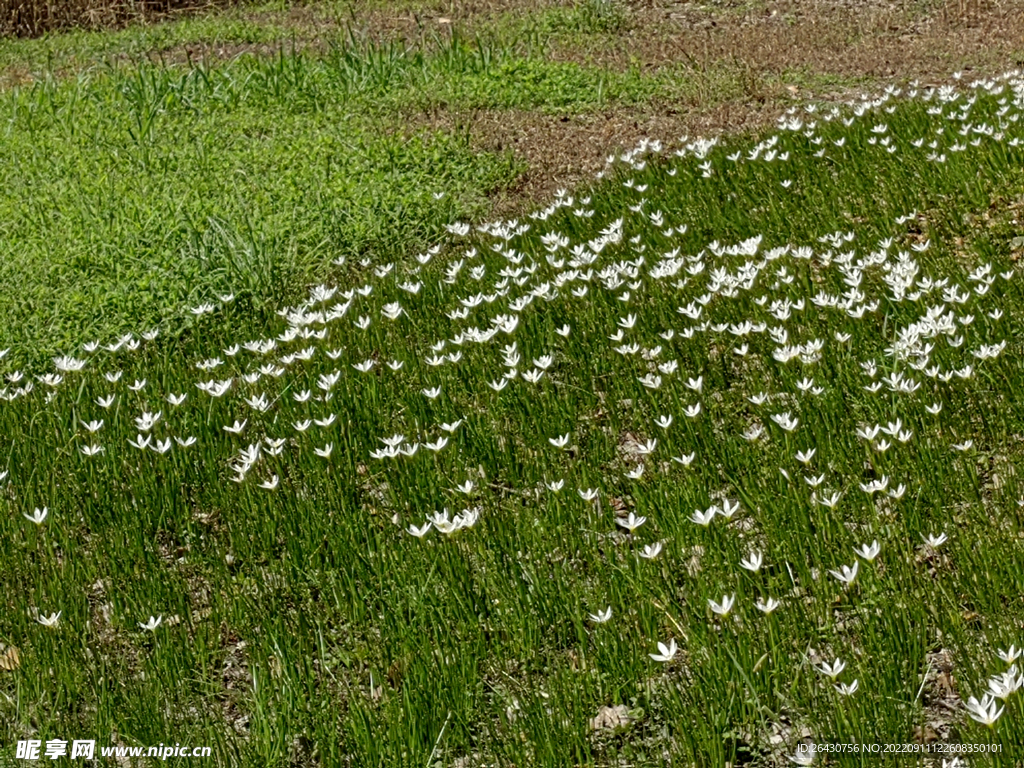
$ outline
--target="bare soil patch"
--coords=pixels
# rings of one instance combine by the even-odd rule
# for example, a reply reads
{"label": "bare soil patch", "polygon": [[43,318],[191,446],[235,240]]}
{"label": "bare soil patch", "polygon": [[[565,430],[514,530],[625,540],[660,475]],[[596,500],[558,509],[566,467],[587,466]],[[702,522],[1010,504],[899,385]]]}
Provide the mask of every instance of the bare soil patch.
{"label": "bare soil patch", "polygon": [[514,187],[499,194],[494,200],[493,217],[511,216],[528,206],[550,198],[559,187],[569,188],[582,181],[593,178],[605,165],[607,157],[614,152],[631,148],[644,138],[674,141],[685,136],[709,136],[727,129],[735,131],[755,130],[769,126],[778,114],[777,105],[742,102],[728,102],[703,110],[684,110],[668,104],[656,104],[643,107],[616,107],[591,113],[554,115],[521,110],[484,110],[469,116],[460,113],[442,112],[425,123],[426,127],[447,130],[468,125],[472,142],[479,150],[496,152],[511,150],[529,165]]}

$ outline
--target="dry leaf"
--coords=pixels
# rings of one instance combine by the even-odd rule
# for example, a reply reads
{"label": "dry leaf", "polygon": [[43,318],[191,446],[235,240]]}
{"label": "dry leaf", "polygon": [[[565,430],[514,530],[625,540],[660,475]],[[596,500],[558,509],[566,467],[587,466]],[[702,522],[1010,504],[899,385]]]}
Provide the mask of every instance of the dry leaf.
{"label": "dry leaf", "polygon": [[18,649],[13,646],[7,647],[0,643],[0,670],[7,671],[12,671],[20,666],[20,655]]}
{"label": "dry leaf", "polygon": [[596,717],[590,720],[590,726],[592,730],[615,730],[621,728],[628,727],[632,721],[628,708],[624,705],[619,705],[615,707],[601,707]]}

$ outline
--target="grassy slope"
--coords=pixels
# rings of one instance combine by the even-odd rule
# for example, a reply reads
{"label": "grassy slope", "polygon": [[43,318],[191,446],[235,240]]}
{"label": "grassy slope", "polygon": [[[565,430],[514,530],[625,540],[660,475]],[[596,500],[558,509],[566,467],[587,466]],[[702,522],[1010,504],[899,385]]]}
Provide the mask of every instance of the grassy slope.
{"label": "grassy slope", "polygon": [[[583,341],[607,336],[627,309],[612,293],[533,316],[519,337],[527,361],[558,346],[561,388],[537,403],[517,392],[499,399],[471,371],[439,374],[421,363],[426,344],[451,332],[438,310],[479,287],[466,276],[453,294],[438,263],[424,270],[425,294],[412,300],[357,261],[397,262],[441,236],[444,224],[483,210],[485,192],[512,180],[517,166],[506,156],[480,157],[457,134],[394,134],[392,121],[412,104],[588,108],[601,78],[625,102],[666,86],[656,80],[561,64],[500,48],[488,63],[477,52],[447,45],[418,57],[393,48],[344,48],[325,60],[288,55],[190,74],[141,65],[5,96],[15,120],[6,147],[4,319],[20,348],[4,359],[5,373],[34,355],[144,324],[229,289],[240,299],[172,344],[160,339],[137,355],[97,357],[80,390],[64,387],[48,406],[39,394],[2,410],[9,481],[0,536],[15,544],[0,563],[6,600],[0,640],[23,648],[23,676],[4,679],[3,725],[10,737],[88,734],[147,744],[173,739],[213,745],[220,764],[341,763],[423,765],[443,728],[445,760],[481,752],[515,763],[656,762],[665,747],[704,765],[764,743],[768,726],[792,720],[845,734],[851,716],[899,739],[926,716],[909,706],[930,652],[953,649],[964,694],[992,671],[978,647],[1018,640],[1019,533],[1015,389],[1021,374],[1013,350],[979,380],[948,396],[943,433],[934,434],[919,401],[876,400],[863,394],[855,359],[881,355],[890,340],[869,318],[849,355],[829,364],[827,405],[802,404],[831,480],[864,481],[865,450],[838,427],[902,416],[927,443],[873,458],[873,469],[921,478],[923,490],[889,519],[859,502],[836,518],[809,515],[806,497],[783,490],[776,466],[798,470],[779,431],[760,454],[701,425],[675,440],[715,457],[689,474],[626,484],[616,438],[626,432],[656,436],[652,418],[687,401],[661,402],[636,384],[633,370]],[[898,164],[870,144],[870,123],[860,122],[833,162],[811,163],[808,143],[792,135],[795,169],[746,164],[705,184],[694,159],[674,178],[660,161],[590,191],[596,224],[612,221],[641,196],[620,186],[628,176],[650,184],[651,205],[688,232],[664,241],[636,216],[630,224],[660,247],[691,251],[768,232],[774,246],[853,228],[866,253],[879,238],[896,235],[905,247],[931,236],[934,249],[920,257],[929,273],[964,281],[965,263],[1011,267],[1021,192],[1020,157],[991,145],[940,168],[909,149]],[[408,378],[347,380],[331,409],[360,415],[316,440],[338,442],[335,465],[294,446],[272,466],[284,480],[279,495],[227,482],[226,458],[250,439],[228,437],[219,426],[247,416],[273,437],[291,432],[235,403],[201,400],[193,381],[230,375],[193,370],[228,345],[283,330],[269,312],[327,271],[337,255],[348,255],[345,286],[377,281],[415,311],[408,324],[382,330],[378,293],[364,310],[376,323],[369,337],[340,327],[327,346],[352,346],[343,366],[371,355],[408,355]],[[799,371],[730,367],[716,349],[733,338],[695,350],[676,341],[687,375],[707,371],[709,421],[739,429],[756,386],[793,390]],[[564,494],[593,485],[650,516],[636,541],[672,540],[661,560],[643,571],[608,516],[595,520],[578,498],[547,497],[539,510],[516,495],[556,470],[571,476]],[[393,473],[359,466],[379,437],[467,414],[470,433],[433,464]],[[488,513],[479,528],[451,541],[415,540],[389,521],[420,524],[426,511],[463,502],[449,489],[480,466],[489,480],[476,496]],[[748,600],[761,590],[790,597],[776,624],[755,624],[733,635],[709,621],[704,601],[737,584]],[[768,498],[749,537],[736,525],[701,533],[685,517],[722,485]],[[140,410],[161,410],[177,435],[198,434],[201,454],[137,455],[124,447]],[[882,538],[888,582],[867,571],[850,596],[810,573],[852,561],[851,545]],[[811,673],[803,655],[812,647],[850,656],[865,690],[847,706]],[[694,674],[697,684],[674,690],[645,654],[682,625],[691,642],[672,674]],[[645,337],[683,323],[673,290],[636,296]],[[595,237],[597,227],[564,210],[516,244],[541,261],[540,230],[556,229],[577,240]],[[629,736],[590,733],[587,720],[604,704],[625,704],[638,719]],[[319,354],[312,367],[281,384],[283,425],[306,413],[290,396],[336,366]],[[735,562],[753,545],[766,545],[773,566],[760,582],[735,580]],[[76,423],[105,417],[108,452],[93,464],[75,452],[90,439]],[[1007,314],[1004,336],[1019,348],[1019,285],[990,296]],[[929,125],[920,107],[884,118],[904,145]],[[915,562],[918,532],[951,531],[949,555]],[[93,399],[114,389],[97,372],[124,369],[118,410],[102,411]],[[578,433],[584,462],[551,452],[547,437]],[[1021,705],[1015,700],[998,733],[1009,745],[1021,743]],[[618,622],[593,635],[583,612],[611,604]],[[823,317],[792,324],[802,340],[832,330]],[[971,436],[979,451],[951,462],[946,443]],[[48,633],[28,613],[63,609],[61,627]],[[450,398],[433,407],[418,394],[440,377]],[[151,613],[166,613],[168,626],[150,637],[136,626]],[[811,607],[804,612],[782,563],[793,563]],[[191,400],[173,417],[162,396],[186,390]],[[20,515],[45,504],[53,516],[39,529]],[[915,309],[886,305],[888,323],[909,323]],[[492,277],[503,264],[476,233]],[[705,554],[701,579],[685,573],[698,549]],[[906,227],[892,222],[913,207],[923,214]],[[564,344],[552,330],[563,320],[575,328]],[[134,395],[124,385],[147,377],[151,389]],[[792,295],[821,276],[807,267]]]}

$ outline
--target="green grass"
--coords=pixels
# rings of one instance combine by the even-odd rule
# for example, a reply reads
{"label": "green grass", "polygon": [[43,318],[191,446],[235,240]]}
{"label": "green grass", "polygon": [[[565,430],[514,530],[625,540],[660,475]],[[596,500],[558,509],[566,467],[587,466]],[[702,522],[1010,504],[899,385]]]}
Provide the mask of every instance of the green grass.
{"label": "green grass", "polygon": [[473,152],[467,133],[401,127],[398,115],[481,108],[585,109],[608,102],[637,102],[663,86],[634,72],[622,74],[545,61],[542,51],[520,53],[483,42],[439,41],[429,51],[346,38],[322,58],[296,51],[260,59],[247,55],[223,66],[193,69],[145,62],[89,69],[73,79],[47,79],[0,96],[0,108],[7,115],[0,214],[3,234],[0,332],[22,354],[69,350],[91,337],[159,324],[168,308],[231,286],[256,298],[279,300],[324,274],[319,266],[340,254],[391,258],[438,235],[442,224],[484,211],[488,195],[511,183],[522,168],[511,156]]}
{"label": "green grass", "polygon": [[[666,86],[661,80],[550,62],[537,50],[455,42],[425,50],[347,40],[323,58],[299,53],[193,71],[136,63],[6,94],[0,335],[13,350],[0,358],[0,595],[0,724],[4,746],[28,738],[96,738],[100,744],[211,746],[215,765],[527,766],[787,764],[800,739],[909,743],[914,727],[937,722],[952,742],[998,744],[1004,752],[971,765],[1007,765],[1024,758],[1024,703],[1016,692],[991,730],[941,703],[932,653],[950,654],[957,697],[980,696],[1005,665],[995,654],[1022,640],[1021,340],[1024,303],[1013,238],[1021,236],[1023,102],[1007,86],[879,98],[828,114],[824,106],[769,136],[628,151],[599,180],[514,223],[482,223],[487,193],[512,182],[519,168],[510,157],[475,154],[465,134],[394,129],[401,110],[431,106],[593,109],[597,82],[625,104]],[[591,728],[590,719],[616,705],[629,716],[617,730]],[[860,687],[846,697],[818,670],[835,657],[847,662],[836,682]],[[906,761],[845,756],[832,765],[907,765]],[[848,587],[828,573],[856,562],[860,572]],[[732,510],[700,526],[690,516],[713,507]],[[667,663],[650,658],[671,638],[680,649]],[[737,603],[723,618],[709,604],[731,594]],[[443,508],[468,524],[447,535]],[[756,572],[738,565],[755,550],[765,558]],[[770,596],[782,604],[768,616],[754,606]],[[854,552],[877,539],[876,560]],[[230,380],[220,396],[197,386]],[[610,606],[609,622],[588,618]],[[60,611],[55,627],[36,620]]]}
{"label": "green grass", "polygon": [[574,5],[553,7],[532,17],[529,22],[542,32],[549,35],[581,34],[586,35],[602,35],[620,33],[629,26],[629,17],[627,8],[616,0],[585,0]]}

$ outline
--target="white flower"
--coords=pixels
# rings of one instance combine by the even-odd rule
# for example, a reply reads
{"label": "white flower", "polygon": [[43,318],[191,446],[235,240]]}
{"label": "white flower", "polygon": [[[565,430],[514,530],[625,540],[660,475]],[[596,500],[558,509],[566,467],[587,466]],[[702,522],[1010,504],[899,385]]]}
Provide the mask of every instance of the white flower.
{"label": "white flower", "polygon": [[831,509],[836,507],[841,497],[840,492],[833,492],[829,497],[820,497],[814,496],[813,501],[823,506],[825,506]]}
{"label": "white flower", "polygon": [[1007,664],[1012,664],[1021,656],[1021,651],[1016,648],[1015,645],[1011,645],[1008,650],[999,649],[997,652],[998,657]]}
{"label": "white flower", "polygon": [[635,448],[636,453],[643,455],[650,455],[655,450],[658,440],[655,438],[648,440],[644,443],[636,445]]}
{"label": "white flower", "polygon": [[171,449],[172,443],[171,438],[167,438],[161,441],[159,440],[149,447],[154,451],[162,455],[166,453]]}
{"label": "white flower", "polygon": [[771,415],[771,419],[785,431],[794,431],[799,424],[799,420],[791,416],[790,412],[783,412],[783,413]]}
{"label": "white flower", "polygon": [[999,707],[994,697],[986,693],[979,702],[975,697],[970,697],[965,706],[971,718],[978,722],[988,726],[993,725],[1003,713],[1005,707]]}
{"label": "white flower", "polygon": [[600,624],[609,621],[612,615],[612,610],[610,606],[605,609],[596,613],[589,614],[589,618],[592,622]]}
{"label": "white flower", "polygon": [[159,411],[154,414],[153,413],[145,412],[139,417],[135,419],[137,429],[141,432],[147,432],[157,423],[163,413]]}
{"label": "white flower", "polygon": [[640,516],[636,516],[634,512],[631,511],[627,518],[617,518],[616,521],[618,525],[627,529],[628,529],[631,534],[646,522],[646,517]]}
{"label": "white flower", "polygon": [[944,532],[938,536],[934,536],[930,534],[926,536],[922,535],[923,539],[927,545],[933,548],[937,548],[948,540],[948,537]]}
{"label": "white flower", "polygon": [[812,448],[805,452],[798,451],[795,455],[797,460],[804,464],[808,464],[813,458],[816,452],[816,448]]}
{"label": "white flower", "polygon": [[677,457],[672,457],[673,461],[688,467],[692,463],[695,458],[695,452],[691,452],[690,454],[684,455]]}
{"label": "white flower", "polygon": [[453,523],[460,529],[473,527],[479,518],[480,512],[480,507],[475,507],[470,509],[465,510],[454,518]]}
{"label": "white flower", "polygon": [[570,436],[569,432],[556,438],[549,438],[549,442],[555,447],[560,449],[565,448],[568,443]]}
{"label": "white flower", "polygon": [[876,539],[869,545],[863,545],[862,547],[853,549],[855,553],[867,561],[872,562],[880,551],[880,546]]}
{"label": "white flower", "polygon": [[744,431],[742,435],[745,439],[752,442],[755,441],[762,436],[764,429],[762,425],[758,424],[753,424]]}
{"label": "white flower", "polygon": [[51,627],[56,627],[58,623],[62,611],[58,611],[57,613],[52,613],[48,616],[41,615],[41,614],[36,617],[37,622],[44,626]]}
{"label": "white flower", "polygon": [[656,558],[662,550],[662,542],[654,542],[656,543],[646,545],[643,550],[639,553],[642,558],[650,560]]}
{"label": "white flower", "polygon": [[878,434],[881,428],[878,424],[870,427],[858,427],[855,434],[860,438],[867,440],[873,440]]}
{"label": "white flower", "polygon": [[422,394],[431,399],[436,399],[440,395],[441,391],[441,387],[435,387],[433,388],[428,388],[421,390]]}
{"label": "white flower", "polygon": [[457,528],[456,524],[449,518],[449,510],[446,508],[439,512],[434,512],[428,519],[440,533],[447,535],[453,533]]}
{"label": "white flower", "polygon": [[237,419],[232,426],[224,426],[223,429],[228,432],[235,434],[240,434],[243,430],[247,423],[247,418],[240,423]]}
{"label": "white flower", "polygon": [[817,669],[823,674],[834,680],[839,676],[846,667],[846,663],[837,658],[832,664],[824,663]]}
{"label": "white flower", "polygon": [[766,615],[771,613],[778,608],[780,604],[779,601],[772,597],[770,597],[766,600],[758,599],[755,604],[758,610],[766,614]]}
{"label": "white flower", "polygon": [[641,384],[650,389],[659,389],[663,381],[660,375],[648,374],[643,377],[639,377],[638,380]]}
{"label": "white flower", "polygon": [[172,406],[179,406],[187,399],[187,394],[173,395],[175,394],[169,394],[166,399]]}
{"label": "white flower", "polygon": [[597,498],[599,492],[595,489],[591,489],[579,489],[578,493],[583,500],[587,501],[591,501]]}
{"label": "white flower", "polygon": [[328,443],[322,448],[314,448],[315,453],[319,456],[325,458],[329,458],[333,450],[333,443]]}
{"label": "white flower", "polygon": [[26,519],[40,526],[45,520],[48,514],[48,508],[44,506],[42,509],[36,508],[35,509],[32,515],[25,513],[23,515]]}
{"label": "white flower", "polygon": [[428,521],[421,527],[409,526],[408,532],[412,535],[418,538],[423,538],[432,526],[432,522]]}
{"label": "white flower", "polygon": [[761,552],[754,551],[748,558],[741,560],[740,564],[742,568],[752,572],[756,572],[760,570],[763,562],[763,556]]}
{"label": "white flower", "polygon": [[708,526],[718,512],[718,508],[716,506],[712,506],[706,511],[696,510],[689,519],[693,522],[702,526]]}
{"label": "white flower", "polygon": [[666,416],[661,416],[656,419],[656,424],[663,429],[666,429],[672,424],[673,418],[670,414]]}
{"label": "white flower", "polygon": [[869,494],[885,491],[887,489],[889,480],[888,476],[882,476],[880,479],[874,480],[866,484],[859,484],[861,490]]}
{"label": "white flower", "polygon": [[859,681],[855,679],[851,684],[837,684],[833,686],[839,693],[845,696],[850,696],[859,688]]}
{"label": "white flower", "polygon": [[674,639],[671,639],[668,645],[660,642],[658,644],[659,654],[649,654],[650,658],[655,661],[662,662],[668,662],[672,660],[678,651],[678,647]]}
{"label": "white flower", "polygon": [[857,574],[859,566],[859,561],[855,561],[852,567],[845,565],[841,566],[841,571],[830,570],[829,573],[838,580],[848,585],[852,584]]}
{"label": "white flower", "polygon": [[157,627],[159,627],[162,622],[163,617],[161,616],[155,618],[152,616],[150,616],[148,622],[144,623],[139,623],[140,629],[151,631],[155,631]]}
{"label": "white flower", "polygon": [[1019,675],[1015,665],[1011,665],[1009,669],[1004,673],[993,676],[989,681],[989,695],[999,699],[1006,700],[1024,684],[1024,675]]}
{"label": "white flower", "polygon": [[712,611],[717,615],[726,616],[731,610],[735,601],[735,595],[727,595],[722,598],[721,604],[709,599],[708,603]]}
{"label": "white flower", "polygon": [[275,474],[270,479],[260,484],[260,487],[267,490],[274,490],[278,487],[279,483],[279,476]]}
{"label": "white flower", "polygon": [[248,397],[244,398],[245,402],[252,408],[260,412],[265,412],[269,409],[271,404],[264,394],[260,393],[257,397]]}
{"label": "white flower", "polygon": [[99,406],[105,409],[109,409],[115,400],[116,396],[112,394],[106,397],[99,397],[96,401]]}
{"label": "white flower", "polygon": [[642,477],[645,468],[643,464],[638,464],[635,469],[629,471],[625,474],[630,479],[639,479]]}

